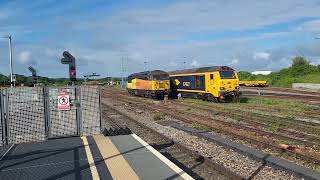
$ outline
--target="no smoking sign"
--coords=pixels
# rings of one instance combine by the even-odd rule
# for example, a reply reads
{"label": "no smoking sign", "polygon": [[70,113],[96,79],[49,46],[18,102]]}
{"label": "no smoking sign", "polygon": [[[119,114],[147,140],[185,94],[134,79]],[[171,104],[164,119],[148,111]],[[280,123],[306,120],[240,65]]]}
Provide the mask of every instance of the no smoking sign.
{"label": "no smoking sign", "polygon": [[70,98],[68,94],[61,94],[59,95],[58,96],[58,109],[64,111],[70,110]]}

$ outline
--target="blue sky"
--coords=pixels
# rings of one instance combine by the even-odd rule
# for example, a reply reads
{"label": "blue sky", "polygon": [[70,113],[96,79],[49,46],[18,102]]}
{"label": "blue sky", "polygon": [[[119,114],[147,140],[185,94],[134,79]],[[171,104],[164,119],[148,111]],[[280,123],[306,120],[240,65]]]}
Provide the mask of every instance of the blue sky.
{"label": "blue sky", "polygon": [[[71,0],[65,1],[59,0],[7,1],[1,0],[0,5],[0,36],[9,34],[13,36],[14,68],[15,73],[28,75],[27,66],[34,66],[42,76],[57,77],[67,77],[67,67],[59,62],[64,50],[70,51],[77,58],[78,75],[81,76],[86,73],[96,72],[104,76],[121,76],[121,58],[124,62],[126,74],[144,70],[144,61],[147,61],[147,68],[168,70],[181,69],[185,60],[187,67],[194,67],[216,65],[229,65],[234,67],[238,70],[252,71],[257,70],[277,70],[290,66],[292,57],[299,55],[304,55],[314,64],[320,64],[320,41],[313,37],[320,35],[320,0],[286,0],[278,1],[274,0],[264,1],[249,0],[239,1],[233,0],[157,1],[119,0],[115,1],[107,0]],[[7,41],[0,39],[0,73],[5,74],[9,73]]]}

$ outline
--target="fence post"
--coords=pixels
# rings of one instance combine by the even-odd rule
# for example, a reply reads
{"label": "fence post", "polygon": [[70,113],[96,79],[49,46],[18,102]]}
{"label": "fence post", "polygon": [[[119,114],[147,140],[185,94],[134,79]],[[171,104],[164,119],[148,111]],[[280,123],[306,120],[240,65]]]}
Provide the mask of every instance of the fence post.
{"label": "fence post", "polygon": [[98,88],[99,94],[99,108],[100,118],[99,116],[100,120],[100,133],[102,133],[104,129],[105,125],[103,121],[102,120],[102,106],[101,93],[102,89],[101,91],[101,87],[99,84]]}
{"label": "fence post", "polygon": [[83,125],[82,119],[81,100],[81,86],[74,86],[75,90],[76,108],[76,113],[77,129],[77,134],[80,136],[84,135],[83,134],[83,129],[82,125]]}
{"label": "fence post", "polygon": [[50,137],[51,132],[50,121],[50,115],[49,111],[50,113],[49,106],[49,92],[47,87],[45,87],[47,86],[43,87],[43,97],[44,103],[43,101],[44,105],[44,115],[45,127],[46,139],[49,139]]}
{"label": "fence post", "polygon": [[5,130],[5,120],[4,105],[4,95],[2,90],[0,90],[0,110],[1,114],[0,115],[1,119],[0,117],[1,121],[1,128],[2,126],[1,131],[2,137],[1,141],[1,145],[2,145],[6,144],[5,139],[6,135]]}
{"label": "fence post", "polygon": [[[9,117],[9,96],[8,98],[9,94],[8,90],[7,88],[4,92],[4,99],[3,97],[4,103],[4,113],[5,113],[4,118],[4,122],[5,136],[5,140],[7,146],[9,143],[10,132],[9,129],[10,122]],[[10,91],[14,90],[11,87]]]}

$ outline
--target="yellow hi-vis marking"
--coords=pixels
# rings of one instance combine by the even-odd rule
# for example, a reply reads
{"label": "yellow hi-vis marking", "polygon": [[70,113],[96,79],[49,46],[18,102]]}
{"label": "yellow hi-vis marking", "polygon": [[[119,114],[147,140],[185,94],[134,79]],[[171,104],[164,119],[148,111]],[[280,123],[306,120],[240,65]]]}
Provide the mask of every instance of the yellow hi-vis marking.
{"label": "yellow hi-vis marking", "polygon": [[88,142],[87,138],[85,136],[81,137],[82,140],[84,145],[86,154],[90,168],[91,174],[92,174],[92,178],[95,180],[100,180],[100,178],[96,167],[94,161],[90,148]]}
{"label": "yellow hi-vis marking", "polygon": [[138,176],[131,167],[118,150],[109,138],[105,137],[102,135],[95,135],[97,136],[93,136],[96,143],[102,156],[107,167],[113,179],[118,180],[128,179],[132,180],[136,180],[140,179]]}

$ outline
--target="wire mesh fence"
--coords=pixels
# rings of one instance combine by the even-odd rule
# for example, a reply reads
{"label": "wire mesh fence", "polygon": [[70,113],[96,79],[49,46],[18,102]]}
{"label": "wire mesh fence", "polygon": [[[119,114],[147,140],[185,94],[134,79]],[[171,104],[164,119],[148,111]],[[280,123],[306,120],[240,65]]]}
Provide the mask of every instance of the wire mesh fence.
{"label": "wire mesh fence", "polygon": [[43,88],[39,87],[35,87],[31,88],[17,88],[7,89],[6,96],[7,94],[7,110],[8,138],[9,144],[13,144],[25,142],[28,142],[45,140],[45,128],[43,92]]}
{"label": "wire mesh fence", "polygon": [[82,125],[82,129],[83,135],[85,135],[96,134],[100,132],[101,118],[100,120],[101,115],[100,106],[101,106],[100,101],[100,90],[99,86],[82,86],[81,89],[81,111]]}
{"label": "wire mesh fence", "polygon": [[[51,138],[71,136],[89,135],[98,134],[101,132],[101,117],[100,94],[100,87],[96,86],[76,86],[72,87],[59,88],[55,87],[33,87],[6,89],[0,92],[0,146],[7,144],[40,141]],[[61,91],[68,94],[70,105],[70,109],[62,111],[58,107],[58,98],[57,98]]]}
{"label": "wire mesh fence", "polygon": [[[51,128],[50,134],[49,134],[51,138],[58,137],[70,136],[79,134],[78,133],[78,126],[76,116],[77,116],[76,99],[76,89],[77,88],[74,87],[70,88],[49,88],[49,120],[50,130]],[[62,90],[65,90],[69,92],[70,100],[70,110],[68,111],[60,111],[58,108],[58,99],[57,97]]]}

